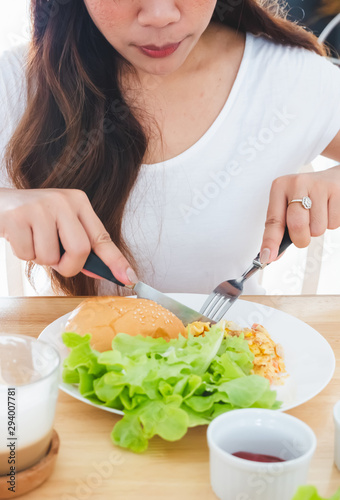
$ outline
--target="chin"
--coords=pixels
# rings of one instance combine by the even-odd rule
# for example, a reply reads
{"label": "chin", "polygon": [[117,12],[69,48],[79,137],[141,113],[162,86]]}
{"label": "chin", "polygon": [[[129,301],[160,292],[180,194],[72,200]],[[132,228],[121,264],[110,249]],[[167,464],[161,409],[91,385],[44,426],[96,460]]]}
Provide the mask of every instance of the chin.
{"label": "chin", "polygon": [[171,61],[170,58],[167,60],[158,61],[156,60],[152,61],[148,64],[135,66],[137,70],[155,76],[167,76],[172,74],[176,72],[183,65],[184,61]]}

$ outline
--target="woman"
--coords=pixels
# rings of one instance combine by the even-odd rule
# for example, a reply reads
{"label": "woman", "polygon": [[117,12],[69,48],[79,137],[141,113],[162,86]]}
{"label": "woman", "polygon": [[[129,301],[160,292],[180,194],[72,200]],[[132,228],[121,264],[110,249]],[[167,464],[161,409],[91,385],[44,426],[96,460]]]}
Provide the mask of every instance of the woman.
{"label": "woman", "polygon": [[[297,169],[321,154],[340,161],[340,72],[324,58],[325,52],[312,34],[285,20],[274,0],[265,7],[255,0],[100,0],[32,0],[33,35],[29,47],[3,55],[0,68],[4,155],[3,180],[0,195],[0,235],[8,240],[18,258],[29,261],[28,275],[36,263],[49,269],[54,292],[82,295],[120,292],[111,285],[79,274],[92,247],[120,281],[129,285],[138,278],[163,291],[210,292],[221,280],[241,275],[261,247],[261,262],[275,261],[286,223],[295,246],[307,247],[311,237],[340,226],[340,166],[318,173],[296,175]],[[313,201],[312,209],[305,208],[299,200],[307,196]],[[245,292],[256,293],[260,288],[250,280]],[[66,251],[60,259],[58,236]]]}

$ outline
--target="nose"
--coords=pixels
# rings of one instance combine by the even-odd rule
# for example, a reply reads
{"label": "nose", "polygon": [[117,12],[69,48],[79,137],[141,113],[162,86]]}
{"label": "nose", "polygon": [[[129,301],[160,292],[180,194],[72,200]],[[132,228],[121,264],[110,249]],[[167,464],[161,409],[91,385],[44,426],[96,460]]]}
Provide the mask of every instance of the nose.
{"label": "nose", "polygon": [[180,19],[180,12],[177,6],[175,1],[171,0],[146,0],[142,2],[142,5],[138,14],[138,21],[141,26],[145,27],[149,26],[157,28],[163,28],[169,24],[178,22]]}

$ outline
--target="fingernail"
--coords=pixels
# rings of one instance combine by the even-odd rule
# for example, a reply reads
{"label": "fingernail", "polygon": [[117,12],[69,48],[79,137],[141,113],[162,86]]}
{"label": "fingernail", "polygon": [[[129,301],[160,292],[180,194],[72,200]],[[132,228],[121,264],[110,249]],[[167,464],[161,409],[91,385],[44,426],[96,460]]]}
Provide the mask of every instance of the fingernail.
{"label": "fingernail", "polygon": [[261,265],[262,264],[267,264],[269,262],[270,258],[270,249],[266,248],[265,248],[261,251],[260,256]]}
{"label": "fingernail", "polygon": [[126,274],[129,280],[132,284],[136,284],[139,281],[137,276],[133,269],[132,268],[128,268],[127,267]]}

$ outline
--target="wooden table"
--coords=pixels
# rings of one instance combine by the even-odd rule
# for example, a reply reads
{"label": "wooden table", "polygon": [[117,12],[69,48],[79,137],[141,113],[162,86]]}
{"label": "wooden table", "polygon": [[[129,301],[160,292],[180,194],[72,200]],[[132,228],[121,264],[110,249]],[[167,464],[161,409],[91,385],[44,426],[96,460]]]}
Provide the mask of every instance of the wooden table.
{"label": "wooden table", "polygon": [[[120,417],[80,402],[60,391],[57,408],[55,426],[61,441],[61,445],[55,470],[50,479],[38,489],[23,497],[28,500],[128,500],[143,499],[166,500],[217,499],[210,488],[208,447],[206,441],[206,425],[190,429],[183,439],[175,443],[166,442],[155,436],[150,442],[148,451],[140,455],[116,447],[111,443],[109,435],[114,425]],[[340,474],[333,464],[333,426],[332,411],[334,403],[340,398],[340,367],[338,366],[331,382],[319,395],[289,413],[305,421],[316,433],[318,444],[310,469],[309,482],[317,486],[322,496],[331,496],[340,485]],[[0,333],[18,333],[37,337],[46,325],[76,307],[83,298],[34,297],[30,298],[0,298]],[[326,338],[333,348],[337,361],[340,361],[340,296],[248,296],[243,299],[262,303],[294,315],[312,326]]]}

